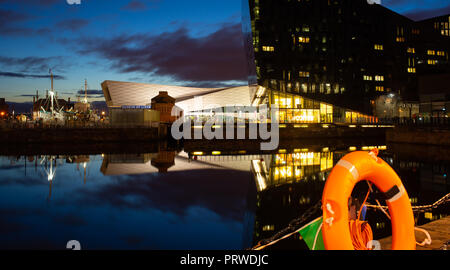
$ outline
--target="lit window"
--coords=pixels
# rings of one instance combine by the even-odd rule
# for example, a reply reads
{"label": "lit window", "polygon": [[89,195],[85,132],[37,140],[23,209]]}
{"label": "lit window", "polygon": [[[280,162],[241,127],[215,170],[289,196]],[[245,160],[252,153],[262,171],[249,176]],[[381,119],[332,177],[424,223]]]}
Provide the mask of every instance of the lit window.
{"label": "lit window", "polygon": [[299,42],[302,43],[310,43],[310,38],[309,37],[305,37],[301,36],[300,38],[299,36]]}
{"label": "lit window", "polygon": [[405,42],[405,38],[403,37],[397,37],[396,40],[398,42]]}
{"label": "lit window", "polygon": [[416,68],[408,68],[408,73],[416,73]]}
{"label": "lit window", "polygon": [[437,55],[440,56],[445,56],[445,51],[437,51]]}
{"label": "lit window", "polygon": [[300,77],[304,77],[305,78],[310,77],[310,72],[300,71],[299,74]]}
{"label": "lit window", "polygon": [[272,46],[263,46],[262,49],[263,47],[263,51],[270,52],[274,52],[275,48]]}
{"label": "lit window", "polygon": [[377,44],[375,44],[374,47],[375,50],[383,50],[383,45]]}
{"label": "lit window", "polygon": [[375,81],[384,81],[384,76],[377,76],[379,75],[375,76]]}
{"label": "lit window", "polygon": [[370,76],[364,75],[363,77],[365,81],[372,81],[372,76]]}
{"label": "lit window", "polygon": [[415,52],[415,48],[409,48],[408,47],[407,52],[410,53],[414,54]]}
{"label": "lit window", "polygon": [[435,51],[433,50],[428,50],[427,53],[429,55],[435,55]]}
{"label": "lit window", "polygon": [[384,92],[384,86],[376,86],[376,91],[380,92]]}
{"label": "lit window", "polygon": [[430,65],[436,65],[436,62],[438,61],[434,60],[428,60],[427,64],[428,63]]}

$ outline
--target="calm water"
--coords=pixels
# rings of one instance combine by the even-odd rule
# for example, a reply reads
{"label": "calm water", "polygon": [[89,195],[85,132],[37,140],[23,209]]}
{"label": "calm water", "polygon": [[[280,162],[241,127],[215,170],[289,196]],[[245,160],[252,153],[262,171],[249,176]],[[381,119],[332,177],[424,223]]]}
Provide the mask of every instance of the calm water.
{"label": "calm water", "polygon": [[[447,176],[450,166],[449,157],[415,156],[384,145],[342,144],[338,145],[315,145],[295,144],[280,153],[248,153],[243,150],[233,154],[218,150],[201,150],[189,153],[172,150],[161,150],[157,153],[135,154],[108,154],[85,156],[60,155],[6,156],[0,157],[0,249],[65,249],[68,240],[78,240],[84,249],[225,249],[229,250],[246,249],[283,228],[292,219],[299,216],[307,209],[320,200],[325,181],[332,167],[353,147],[359,150],[364,146],[376,146],[383,150],[380,155],[393,166],[403,180],[414,205],[420,205],[432,203],[450,191],[450,182]],[[377,239],[390,234],[390,224],[380,213],[368,212],[368,218]],[[449,207],[442,207],[430,213],[418,215],[416,221],[420,224],[449,215]],[[304,248],[303,241],[292,238],[279,246],[287,248]],[[361,194],[365,194],[366,187],[360,186]]]}

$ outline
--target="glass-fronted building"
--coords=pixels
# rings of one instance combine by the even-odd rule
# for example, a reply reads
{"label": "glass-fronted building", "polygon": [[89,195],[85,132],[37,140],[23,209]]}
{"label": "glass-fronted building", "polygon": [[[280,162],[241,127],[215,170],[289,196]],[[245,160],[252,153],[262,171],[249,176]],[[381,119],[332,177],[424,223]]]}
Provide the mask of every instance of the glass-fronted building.
{"label": "glass-fronted building", "polygon": [[243,0],[243,30],[247,47],[248,64],[250,72],[248,82],[266,88],[265,95],[257,95],[254,104],[274,102],[285,110],[280,113],[280,118],[296,122],[333,122],[339,119],[350,119],[357,114],[369,116],[375,114],[375,101],[379,96],[393,94],[400,96],[403,100],[412,101],[418,100],[417,77],[422,74],[449,72],[449,58],[450,38],[446,34],[449,16],[440,17],[439,20],[415,21],[394,12],[378,4],[371,4],[366,0]]}

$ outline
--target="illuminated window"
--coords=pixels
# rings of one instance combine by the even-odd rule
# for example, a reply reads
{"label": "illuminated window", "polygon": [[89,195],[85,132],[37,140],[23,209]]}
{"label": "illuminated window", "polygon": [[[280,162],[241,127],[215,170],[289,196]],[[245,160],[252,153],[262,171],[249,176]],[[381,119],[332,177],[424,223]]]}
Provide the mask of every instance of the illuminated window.
{"label": "illuminated window", "polygon": [[436,60],[429,60],[427,61],[428,65],[436,65]]}
{"label": "illuminated window", "polygon": [[384,92],[384,86],[376,86],[376,91],[380,92]]}
{"label": "illuminated window", "polygon": [[405,42],[405,38],[403,37],[397,37],[396,40],[396,42]]}
{"label": "illuminated window", "polygon": [[383,45],[380,45],[376,44],[374,48],[376,49],[374,50],[383,50]]}
{"label": "illuminated window", "polygon": [[372,76],[370,76],[364,75],[363,77],[365,81],[372,81]]}
{"label": "illuminated window", "polygon": [[415,52],[415,48],[407,48],[407,52],[410,53],[414,54]]}
{"label": "illuminated window", "polygon": [[310,43],[310,38],[309,37],[305,37],[301,36],[300,38],[299,36],[299,42],[302,43]]}
{"label": "illuminated window", "polygon": [[375,51],[376,50],[383,50],[384,49],[383,46],[384,45],[376,44],[374,46]]}
{"label": "illuminated window", "polygon": [[379,75],[375,76],[375,81],[384,81],[384,76],[377,76]]}
{"label": "illuminated window", "polygon": [[433,50],[428,50],[427,53],[429,55],[435,55],[435,51]]}
{"label": "illuminated window", "polygon": [[445,56],[445,51],[437,51],[437,55],[440,56]]}
{"label": "illuminated window", "polygon": [[265,232],[270,231],[274,231],[274,227],[275,229],[274,225],[264,225],[262,230]]}
{"label": "illuminated window", "polygon": [[272,46],[263,46],[262,49],[263,47],[263,51],[270,52],[274,52],[275,48]]}
{"label": "illuminated window", "polygon": [[299,74],[300,77],[304,77],[305,78],[310,77],[310,72],[300,71]]}
{"label": "illuminated window", "polygon": [[416,73],[416,68],[408,68],[408,73]]}

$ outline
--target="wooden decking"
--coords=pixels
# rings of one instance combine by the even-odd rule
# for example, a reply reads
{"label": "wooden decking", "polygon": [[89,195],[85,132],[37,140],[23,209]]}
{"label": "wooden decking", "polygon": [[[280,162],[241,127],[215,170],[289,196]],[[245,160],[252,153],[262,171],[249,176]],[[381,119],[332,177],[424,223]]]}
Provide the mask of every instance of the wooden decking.
{"label": "wooden decking", "polygon": [[[432,239],[432,244],[424,247],[416,246],[417,250],[438,250],[442,247],[445,242],[450,240],[450,216],[446,216],[448,217],[435,221],[434,221],[422,226],[419,226],[419,228],[425,229],[430,235]],[[392,236],[381,240],[379,240],[381,244],[382,250],[387,250],[391,249]],[[416,241],[420,243],[424,240],[426,236],[421,232],[416,231]]]}

